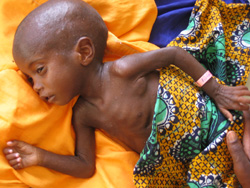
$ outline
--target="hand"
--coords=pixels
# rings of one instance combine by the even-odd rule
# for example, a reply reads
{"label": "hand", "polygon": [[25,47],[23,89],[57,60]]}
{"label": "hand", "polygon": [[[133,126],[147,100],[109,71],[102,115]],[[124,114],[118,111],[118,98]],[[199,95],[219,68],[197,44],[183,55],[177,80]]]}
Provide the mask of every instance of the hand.
{"label": "hand", "polygon": [[3,152],[10,165],[15,169],[20,169],[31,166],[38,165],[39,165],[40,161],[41,161],[39,153],[39,148],[36,147],[22,141],[21,141],[13,140],[15,141],[11,141],[7,142],[7,146],[8,147],[4,148]]}
{"label": "hand", "polygon": [[231,121],[233,121],[233,117],[231,113],[229,112],[230,108],[232,110],[245,111],[249,109],[250,99],[250,98],[246,98],[246,96],[250,96],[250,92],[246,86],[239,86],[233,87],[222,85],[218,85],[220,86],[216,89],[215,94],[213,98],[214,99],[217,106],[222,113],[227,118]]}
{"label": "hand", "polygon": [[244,119],[245,129],[243,139],[243,145],[242,145],[235,132],[231,131],[227,133],[227,145],[230,153],[233,159],[234,169],[234,171],[240,183],[243,187],[244,188],[248,188],[250,184],[250,160],[249,162],[250,156],[250,112],[248,111],[244,111]]}

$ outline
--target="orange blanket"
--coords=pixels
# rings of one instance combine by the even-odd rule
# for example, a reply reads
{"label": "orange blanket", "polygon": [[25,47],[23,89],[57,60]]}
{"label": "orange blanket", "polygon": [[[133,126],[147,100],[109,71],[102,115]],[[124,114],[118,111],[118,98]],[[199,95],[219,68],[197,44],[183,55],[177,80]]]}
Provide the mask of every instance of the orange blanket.
{"label": "orange blanket", "polygon": [[[72,107],[74,103],[74,99],[70,104],[63,106],[49,105],[42,101],[29,85],[24,77],[13,62],[11,53],[13,37],[17,26],[20,22],[30,11],[44,2],[46,0],[0,0],[0,39],[1,43],[0,54],[0,130],[1,137],[0,142],[0,151],[5,147],[8,140],[17,139],[22,140],[37,146],[56,153],[61,154],[74,155],[74,134],[71,124]],[[109,188],[122,187],[126,188],[133,187],[133,179],[132,172],[135,164],[139,156],[134,152],[128,150],[113,141],[98,130],[96,132],[96,173],[91,179],[79,179],[66,175],[38,166],[16,171],[9,166],[1,151],[0,154],[0,187],[39,187],[43,188],[56,187],[64,188],[69,187],[86,188],[91,187],[105,187]],[[146,42],[148,40],[151,29],[157,14],[157,10],[153,0],[136,0],[123,0],[119,1],[105,0],[87,0],[102,16],[109,30],[108,46],[106,50],[105,61],[113,60],[127,54],[149,50],[156,49],[157,47]]]}

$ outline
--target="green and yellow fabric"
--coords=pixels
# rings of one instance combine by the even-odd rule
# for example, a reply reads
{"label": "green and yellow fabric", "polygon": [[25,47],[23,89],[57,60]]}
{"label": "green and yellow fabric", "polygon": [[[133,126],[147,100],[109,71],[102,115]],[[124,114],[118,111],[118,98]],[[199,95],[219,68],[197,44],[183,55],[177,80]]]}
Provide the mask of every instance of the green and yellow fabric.
{"label": "green and yellow fabric", "polygon": [[[208,188],[221,187],[237,187],[238,183],[237,179],[233,171],[232,160],[228,151],[225,139],[226,134],[228,130],[235,130],[241,137],[243,133],[242,112],[232,111],[234,118],[234,122],[229,122],[216,107],[212,99],[204,92],[196,86],[193,79],[175,66],[170,66],[161,70],[160,75],[160,79],[151,134],[136,166],[134,170],[134,182],[137,187],[189,187],[193,188],[204,187]],[[248,64],[250,59],[249,52],[250,21],[249,12],[250,6],[245,4],[226,4],[222,1],[214,0],[197,0],[190,19],[189,26],[173,41],[168,45],[182,47],[194,56],[208,69],[212,72],[219,82],[230,85],[241,85],[245,84],[249,73],[249,68]]]}

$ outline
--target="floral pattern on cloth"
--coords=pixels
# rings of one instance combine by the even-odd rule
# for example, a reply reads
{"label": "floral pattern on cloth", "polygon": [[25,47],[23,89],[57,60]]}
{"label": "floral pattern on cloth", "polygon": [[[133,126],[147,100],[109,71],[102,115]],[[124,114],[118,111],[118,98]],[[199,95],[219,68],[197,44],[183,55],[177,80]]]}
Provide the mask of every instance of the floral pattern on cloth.
{"label": "floral pattern on cloth", "polygon": [[[152,131],[134,169],[134,182],[137,187],[186,187],[197,188],[204,187],[208,188],[223,187],[240,187],[237,179],[233,171],[232,160],[228,151],[225,139],[228,130],[234,130],[241,138],[243,133],[243,123],[242,112],[235,111],[231,111],[234,117],[234,122],[232,123],[227,120],[217,108],[212,99],[204,92],[196,86],[192,78],[176,67],[172,65],[161,69],[160,74],[160,78],[154,115],[152,125]],[[249,73],[249,68],[248,63],[250,59],[250,19],[249,14],[250,6],[246,4],[227,4],[222,1],[214,0],[197,0],[190,19],[189,26],[168,46],[180,46],[191,54],[208,69],[210,70],[220,83],[236,86],[245,84]]]}

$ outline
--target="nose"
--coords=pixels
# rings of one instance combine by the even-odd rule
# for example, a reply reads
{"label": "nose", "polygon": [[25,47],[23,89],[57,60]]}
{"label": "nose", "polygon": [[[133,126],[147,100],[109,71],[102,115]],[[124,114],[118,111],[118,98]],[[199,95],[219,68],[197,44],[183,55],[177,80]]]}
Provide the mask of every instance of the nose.
{"label": "nose", "polygon": [[39,95],[40,92],[43,87],[41,83],[37,81],[33,80],[33,87],[34,91],[36,91]]}

